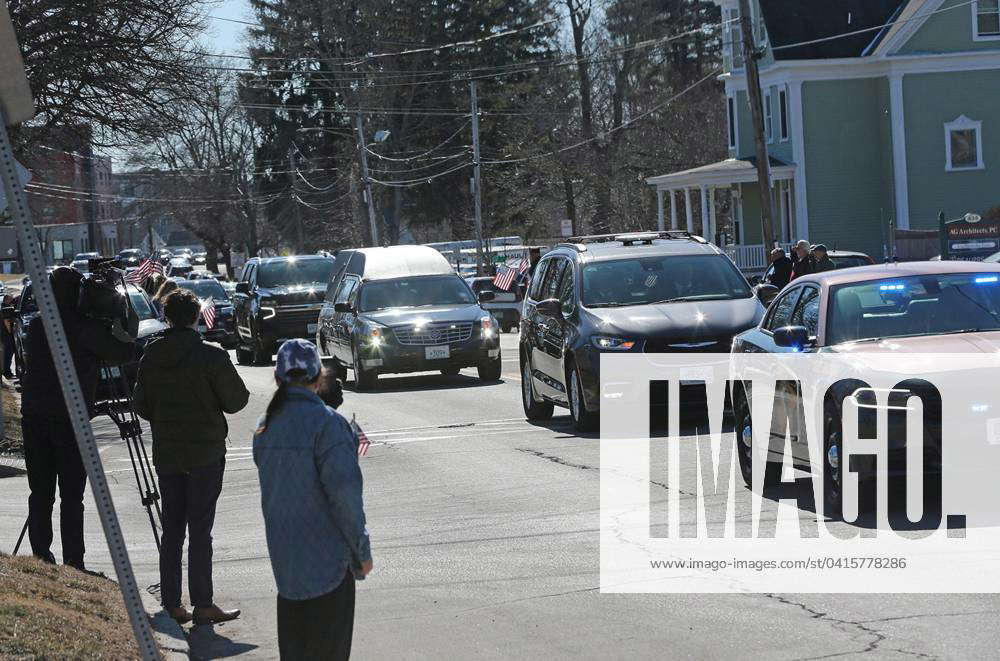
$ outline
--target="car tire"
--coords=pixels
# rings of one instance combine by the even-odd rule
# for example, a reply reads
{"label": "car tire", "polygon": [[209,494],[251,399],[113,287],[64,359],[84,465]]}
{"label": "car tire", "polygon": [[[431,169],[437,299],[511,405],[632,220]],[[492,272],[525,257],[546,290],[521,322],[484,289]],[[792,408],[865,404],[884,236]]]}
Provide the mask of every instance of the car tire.
{"label": "car tire", "polygon": [[440,370],[441,374],[445,376],[454,376],[460,374],[460,368],[456,367],[447,367],[449,368],[444,368]]}
{"label": "car tire", "polygon": [[582,385],[582,379],[577,366],[574,362],[570,367],[567,382],[568,397],[571,416],[574,422],[575,429],[580,432],[590,432],[596,430],[599,426],[599,414],[586,410]]}
{"label": "car tire", "polygon": [[245,349],[241,346],[237,344],[236,351],[237,364],[245,366],[250,366],[254,364],[254,356],[252,351]]}
{"label": "car tire", "polygon": [[555,405],[551,402],[535,400],[533,390],[530,361],[524,358],[521,363],[521,378],[522,404],[526,418],[530,421],[536,421],[547,420],[552,417]]}
{"label": "car tire", "polygon": [[268,347],[257,347],[253,352],[253,364],[259,366],[267,366],[271,364],[272,349]]}
{"label": "car tire", "polygon": [[[822,459],[823,471],[823,507],[825,516],[835,520],[840,520],[843,516],[842,502],[843,492],[840,460],[842,456],[840,429],[837,421],[841,419],[837,412],[832,404],[827,404],[824,420],[824,447]],[[836,466],[832,463],[836,458]]]}
{"label": "car tire", "polygon": [[[750,411],[751,405],[751,400],[747,393],[734,393],[735,403],[733,407],[735,447],[742,478],[747,488],[752,490],[753,468],[752,423]],[[764,475],[764,487],[769,488],[776,484],[780,479],[781,464],[768,460]]]}
{"label": "car tire", "polygon": [[362,366],[361,359],[356,347],[352,347],[353,364],[353,368],[355,380],[355,390],[359,392],[373,389],[377,386],[378,373],[374,370],[365,370]]}
{"label": "car tire", "polygon": [[498,353],[497,357],[481,363],[477,366],[477,370],[479,379],[485,381],[496,381],[500,380],[502,372],[502,354]]}

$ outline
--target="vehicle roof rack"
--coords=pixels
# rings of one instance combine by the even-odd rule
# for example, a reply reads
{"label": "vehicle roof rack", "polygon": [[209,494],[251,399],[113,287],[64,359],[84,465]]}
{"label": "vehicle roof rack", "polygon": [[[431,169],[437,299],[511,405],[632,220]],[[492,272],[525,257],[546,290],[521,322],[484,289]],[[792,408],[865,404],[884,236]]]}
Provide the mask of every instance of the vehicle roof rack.
{"label": "vehicle roof rack", "polygon": [[707,240],[700,236],[684,230],[669,230],[665,231],[649,231],[617,233],[613,234],[590,235],[571,237],[555,247],[568,247],[582,252],[587,250],[587,244],[615,242],[620,242],[625,246],[630,246],[638,244],[651,244],[655,240],[661,239],[684,240],[691,240],[707,245]]}

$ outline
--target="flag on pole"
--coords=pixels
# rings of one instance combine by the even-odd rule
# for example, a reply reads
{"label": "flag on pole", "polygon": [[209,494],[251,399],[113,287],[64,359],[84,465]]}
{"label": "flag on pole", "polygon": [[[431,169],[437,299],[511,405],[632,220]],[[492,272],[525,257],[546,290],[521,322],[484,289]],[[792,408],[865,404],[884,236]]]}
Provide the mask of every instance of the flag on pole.
{"label": "flag on pole", "polygon": [[125,279],[127,283],[134,284],[140,284],[148,277],[155,273],[162,275],[164,274],[164,267],[159,261],[152,258],[148,258],[137,268],[127,274]]}
{"label": "flag on pole", "polygon": [[350,425],[356,436],[358,446],[357,453],[359,457],[366,456],[369,448],[371,444],[367,436],[357,423],[355,418],[352,414],[352,419]]}
{"label": "flag on pole", "polygon": [[498,288],[504,291],[509,291],[515,279],[519,277],[528,270],[528,261],[523,259],[515,267],[505,266],[505,270],[494,277],[493,284]]}
{"label": "flag on pole", "polygon": [[216,313],[214,299],[210,298],[202,302],[201,313],[202,318],[204,321],[207,329],[213,329],[216,317]]}

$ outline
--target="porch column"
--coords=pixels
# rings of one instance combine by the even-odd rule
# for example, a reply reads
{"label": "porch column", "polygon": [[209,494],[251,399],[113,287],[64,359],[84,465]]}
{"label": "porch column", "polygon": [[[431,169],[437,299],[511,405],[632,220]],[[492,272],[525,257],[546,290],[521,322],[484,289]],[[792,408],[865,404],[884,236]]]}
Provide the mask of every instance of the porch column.
{"label": "porch column", "polygon": [[658,231],[665,231],[664,197],[664,190],[657,188],[657,198],[658,218],[657,216],[658,224]]}
{"label": "porch column", "polygon": [[691,189],[688,187],[684,187],[684,192],[686,216],[686,228],[689,233],[693,233],[694,229],[693,220],[693,212],[691,200]]}
{"label": "porch column", "polygon": [[671,229],[675,230],[678,229],[677,198],[676,200],[675,190],[671,189],[669,192],[670,193],[671,213]]}
{"label": "porch column", "polygon": [[709,229],[709,213],[708,209],[709,205],[708,198],[708,189],[706,185],[701,185],[700,188],[701,216],[701,232],[707,240]]}
{"label": "porch column", "polygon": [[717,211],[716,206],[716,187],[711,187],[708,189],[709,193],[709,230],[707,238],[709,241],[714,242],[717,231],[717,222],[716,215]]}
{"label": "porch column", "polygon": [[896,229],[909,229],[908,188],[908,179],[907,172],[905,119],[903,93],[903,73],[895,73],[889,76],[890,90],[890,101],[893,159],[893,171],[895,194]]}
{"label": "porch column", "polygon": [[785,191],[787,187],[787,180],[777,180],[777,202],[779,209],[779,218],[781,226],[780,231],[778,234],[781,242],[788,242],[791,240],[787,231],[789,227],[785,204]]}

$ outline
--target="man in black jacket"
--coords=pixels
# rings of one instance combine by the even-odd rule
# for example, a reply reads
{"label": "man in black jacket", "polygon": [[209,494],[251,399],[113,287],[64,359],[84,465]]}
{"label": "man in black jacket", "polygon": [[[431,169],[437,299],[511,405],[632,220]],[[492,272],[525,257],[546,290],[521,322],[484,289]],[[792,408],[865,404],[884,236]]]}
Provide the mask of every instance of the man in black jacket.
{"label": "man in black jacket", "polygon": [[[60,527],[64,564],[84,570],[83,498],[87,477],[46,337],[43,318],[39,316],[30,322],[27,329],[25,374],[22,380],[22,428],[29,485],[29,539],[34,555],[48,562],[56,563],[50,549],[53,538],[52,515],[57,482],[60,496]],[[85,316],[78,306],[82,274],[68,267],[59,267],[51,273],[50,278],[59,312],[68,340],[85,402],[92,418],[101,361],[110,365],[120,365],[132,361],[136,355],[135,340],[139,320],[129,304],[128,330],[117,321],[112,325]]]}
{"label": "man in black jacket", "polygon": [[768,277],[768,283],[780,289],[787,285],[791,279],[793,268],[793,261],[787,256],[782,248],[774,248],[771,253],[770,257],[774,269]]}
{"label": "man in black jacket", "polygon": [[201,313],[201,302],[191,291],[181,289],[165,298],[164,313],[171,327],[162,338],[153,342],[146,348],[140,366],[133,400],[136,412],[151,423],[153,442],[153,461],[158,475],[162,501],[162,531],[160,561],[160,582],[162,605],[174,619],[183,623],[193,618],[181,604],[181,563],[185,532],[189,537],[188,560],[189,597],[194,608],[193,619],[197,625],[221,622],[239,617],[240,610],[225,611],[214,604],[212,572],[212,532],[218,499],[222,488],[228,428],[224,413],[235,414],[248,404],[249,392],[224,349],[204,342],[195,327]]}

